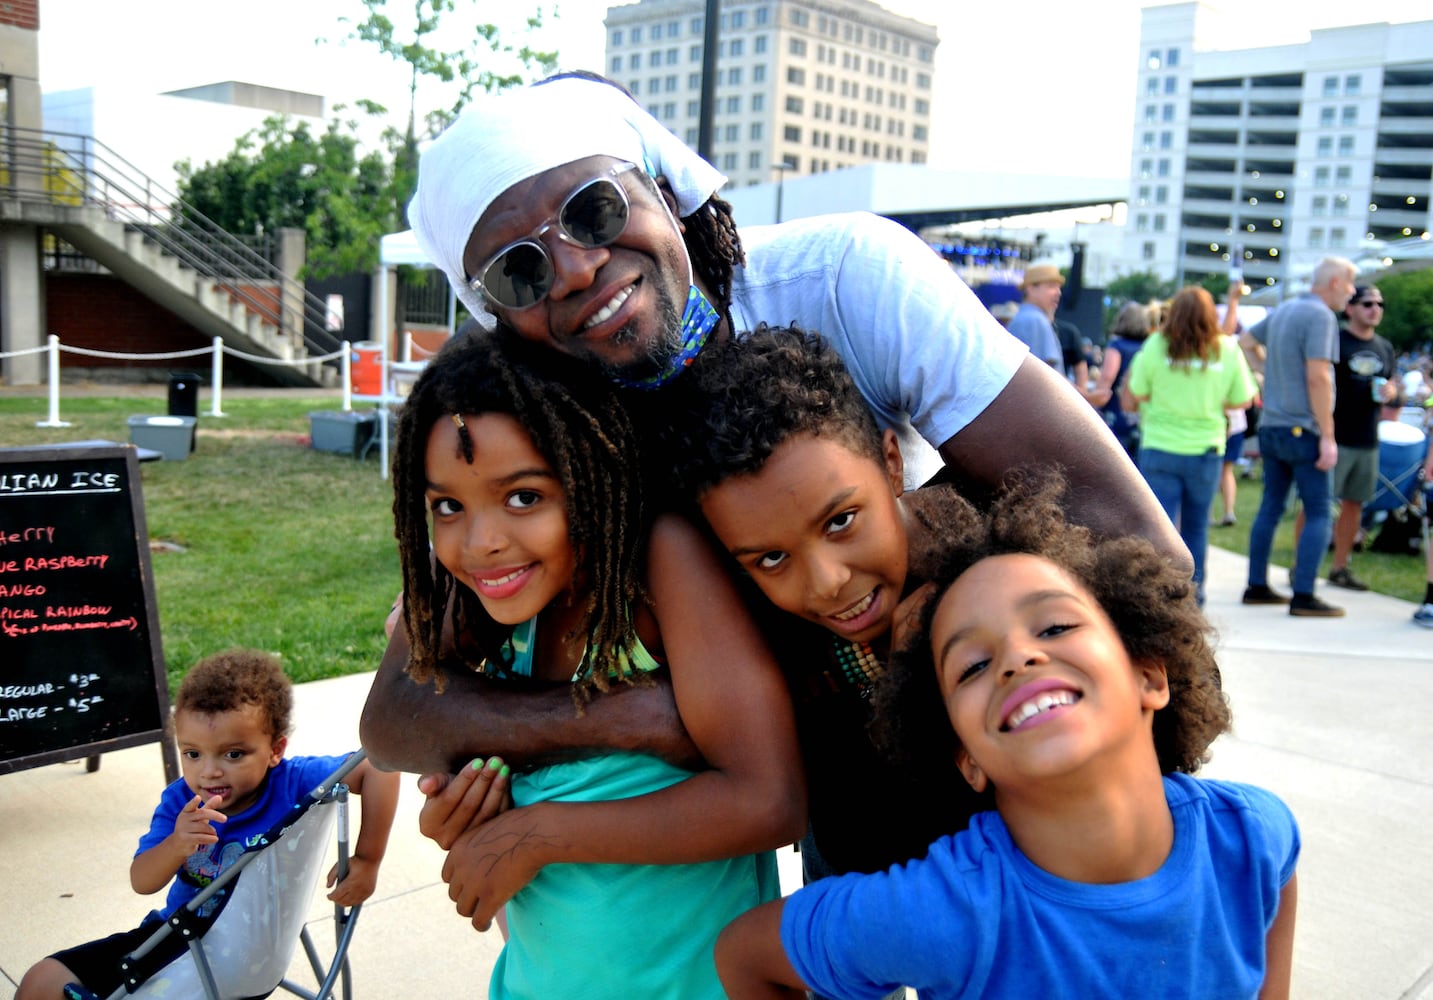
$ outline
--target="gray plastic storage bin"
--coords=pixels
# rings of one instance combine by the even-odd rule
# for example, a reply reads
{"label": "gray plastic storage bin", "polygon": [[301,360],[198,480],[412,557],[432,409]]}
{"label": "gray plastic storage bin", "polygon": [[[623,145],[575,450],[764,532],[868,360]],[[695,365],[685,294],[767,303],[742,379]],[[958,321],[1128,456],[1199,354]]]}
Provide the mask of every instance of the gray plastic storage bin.
{"label": "gray plastic storage bin", "polygon": [[311,429],[311,444],[314,449],[323,451],[350,455],[355,458],[363,458],[375,439],[377,428],[377,411],[316,411],[309,414]]}
{"label": "gray plastic storage bin", "polygon": [[128,418],[130,441],[137,446],[160,452],[164,459],[176,461],[187,459],[194,447],[196,418],[191,416],[171,416],[135,415]]}

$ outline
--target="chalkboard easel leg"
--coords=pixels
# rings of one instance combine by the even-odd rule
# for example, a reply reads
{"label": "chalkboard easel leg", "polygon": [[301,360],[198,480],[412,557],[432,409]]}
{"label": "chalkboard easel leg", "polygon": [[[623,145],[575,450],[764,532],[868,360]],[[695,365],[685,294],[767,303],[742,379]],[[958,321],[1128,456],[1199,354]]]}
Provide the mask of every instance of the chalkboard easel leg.
{"label": "chalkboard easel leg", "polygon": [[178,779],[181,775],[178,757],[174,739],[166,732],[161,740],[161,749],[166,780],[171,783]]}
{"label": "chalkboard easel leg", "polygon": [[101,759],[101,755],[91,755],[86,758],[85,767],[87,773],[92,773],[98,771],[100,767]]}

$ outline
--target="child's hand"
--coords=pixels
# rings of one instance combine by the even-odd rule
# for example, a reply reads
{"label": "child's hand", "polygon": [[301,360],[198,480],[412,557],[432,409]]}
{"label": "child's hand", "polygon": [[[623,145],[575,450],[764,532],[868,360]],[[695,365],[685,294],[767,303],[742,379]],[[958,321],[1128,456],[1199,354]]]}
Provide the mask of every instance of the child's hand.
{"label": "child's hand", "polygon": [[928,600],[938,591],[933,583],[926,583],[915,590],[898,604],[892,618],[890,648],[894,651],[904,648],[911,636],[918,633],[920,614]]}
{"label": "child's hand", "polygon": [[540,804],[519,809],[511,809],[483,825],[471,828],[458,836],[443,865],[442,876],[449,886],[449,896],[460,914],[470,918],[475,929],[486,932],[500,909],[543,868],[548,852],[556,852],[557,856],[571,850],[571,845],[559,842],[543,830],[538,814],[544,807]]}
{"label": "child's hand", "polygon": [[207,803],[197,794],[185,806],[176,819],[173,836],[187,857],[201,846],[216,843],[219,837],[211,824],[227,822],[227,816],[216,809],[222,802],[222,796],[214,795]]}
{"label": "child's hand", "polygon": [[[350,857],[347,875],[327,897],[333,903],[347,907],[357,906],[367,900],[375,892],[378,866],[376,862],[355,855]],[[334,887],[338,874],[338,866],[335,864],[328,874],[326,886]]]}
{"label": "child's hand", "polygon": [[402,619],[403,609],[403,591],[400,589],[386,618],[384,626],[385,636],[390,639]]}
{"label": "child's hand", "polygon": [[512,806],[510,791],[510,770],[499,758],[494,757],[485,762],[479,758],[452,778],[437,774],[423,775],[419,781],[419,787],[426,797],[419,819],[420,832],[434,841],[445,850],[449,850],[459,835],[492,819]]}

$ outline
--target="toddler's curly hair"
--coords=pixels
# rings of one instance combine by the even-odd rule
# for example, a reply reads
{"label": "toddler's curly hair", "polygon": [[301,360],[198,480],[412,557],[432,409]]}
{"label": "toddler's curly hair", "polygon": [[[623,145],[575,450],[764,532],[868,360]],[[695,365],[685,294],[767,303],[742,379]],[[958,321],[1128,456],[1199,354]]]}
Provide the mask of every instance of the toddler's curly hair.
{"label": "toddler's curly hair", "polygon": [[1067,485],[1060,472],[1021,469],[1009,477],[986,514],[976,515],[972,507],[950,512],[949,547],[940,555],[933,575],[934,595],[922,607],[914,635],[894,654],[876,696],[875,737],[889,755],[915,768],[930,760],[951,760],[959,747],[938,685],[931,644],[931,626],[938,600],[959,576],[985,558],[1007,554],[1033,554],[1055,563],[1089,592],[1112,622],[1132,662],[1162,663],[1168,676],[1169,704],[1154,715],[1153,737],[1162,772],[1195,773],[1208,758],[1208,748],[1217,736],[1231,728],[1231,717],[1211,643],[1212,630],[1196,602],[1192,581],[1170,563],[1143,537],[1098,539],[1086,528],[1070,524],[1064,514]]}
{"label": "toddler's curly hair", "polygon": [[257,705],[261,711],[269,734],[274,740],[290,735],[292,714],[292,685],[276,656],[253,649],[231,648],[201,659],[184,677],[175,696],[175,712],[188,711],[208,716],[240,709],[247,705]]}

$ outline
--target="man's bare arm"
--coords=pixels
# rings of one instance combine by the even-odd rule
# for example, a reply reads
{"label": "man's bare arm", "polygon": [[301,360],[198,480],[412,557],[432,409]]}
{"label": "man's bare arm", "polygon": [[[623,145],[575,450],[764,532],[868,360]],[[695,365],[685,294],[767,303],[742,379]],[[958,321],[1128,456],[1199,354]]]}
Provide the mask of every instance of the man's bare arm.
{"label": "man's bare arm", "polygon": [[979,416],[940,447],[940,453],[954,474],[953,481],[979,503],[981,492],[996,487],[1011,469],[1024,465],[1060,465],[1065,468],[1073,498],[1069,514],[1072,520],[1107,538],[1141,534],[1178,565],[1191,572],[1193,563],[1185,546],[1142,477],[1100,417],[1065,380],[1033,356],[1025,360],[1009,384]]}
{"label": "man's bare arm", "polygon": [[410,646],[401,623],[391,638],[365,704],[360,725],[360,740],[377,768],[417,773],[454,772],[476,757],[498,755],[513,767],[524,770],[560,760],[570,760],[610,749],[646,752],[683,766],[700,767],[702,762],[680,721],[669,682],[662,677],[655,686],[614,685],[612,692],[594,697],[579,717],[569,685],[520,685],[477,675],[460,664],[445,667],[446,686],[440,695],[432,684],[415,684],[404,671]]}

